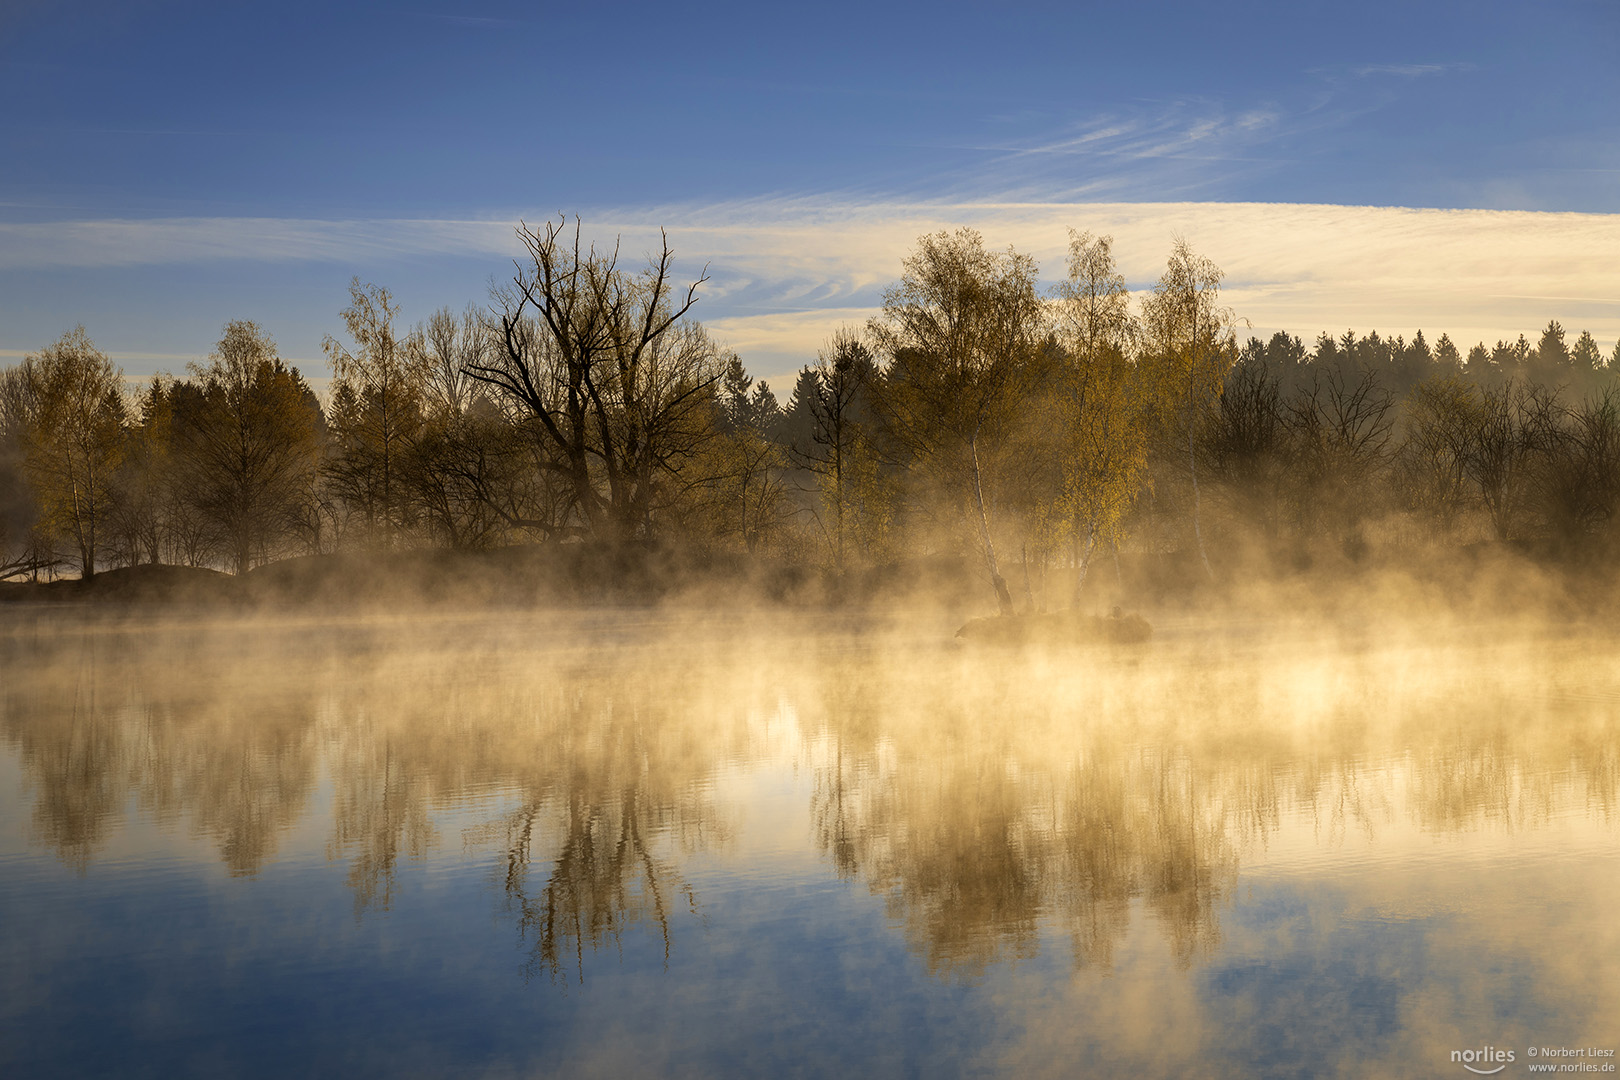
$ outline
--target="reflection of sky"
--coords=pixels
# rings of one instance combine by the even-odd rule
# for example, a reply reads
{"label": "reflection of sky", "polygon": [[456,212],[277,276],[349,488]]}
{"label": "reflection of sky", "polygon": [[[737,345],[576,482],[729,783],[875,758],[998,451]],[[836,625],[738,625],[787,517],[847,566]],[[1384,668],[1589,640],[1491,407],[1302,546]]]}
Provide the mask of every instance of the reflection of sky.
{"label": "reflection of sky", "polygon": [[[574,6],[544,10],[503,0],[464,5],[207,4],[184,0],[132,8],[107,0],[10,6],[0,34],[0,356],[37,349],[77,321],[137,375],[206,355],[226,319],[258,319],[305,368],[316,366],[352,273],[397,289],[408,320],[484,298],[487,278],[506,274],[511,221],[577,212],[604,230],[719,221],[744,224],[752,260],[731,259],[726,238],[690,232],[678,247],[685,265],[717,270],[701,317],[724,321],[752,371],[775,376],[811,358],[825,322],[874,303],[875,289],[847,293],[849,271],[891,280],[920,220],[980,225],[993,245],[1032,243],[980,203],[1060,203],[1072,206],[1033,246],[1061,249],[1064,227],[1113,229],[1115,214],[1087,204],[1288,204],[1343,218],[1345,206],[1577,212],[1605,236],[1616,210],[1617,11],[1601,0],[1453,3],[1158,4],[1150,17],[1130,5],[934,6],[926,20],[903,4]],[[1538,267],[1520,243],[1479,238],[1512,280],[1504,292],[1550,298],[1501,310],[1468,278],[1435,286],[1420,243],[1387,238],[1382,259],[1425,287],[1407,304],[1394,291],[1358,291],[1358,276],[1285,220],[1258,212],[1244,242],[1167,213],[1121,255],[1145,265],[1161,261],[1176,227],[1225,267],[1255,243],[1289,268],[1245,285],[1238,312],[1264,329],[1501,334],[1532,333],[1552,317],[1598,334],[1607,350],[1619,334],[1612,275],[1569,294],[1564,272]],[[807,280],[782,232],[827,212],[884,223],[882,259],[846,260]],[[1545,221],[1531,251],[1556,257],[1565,229]],[[1494,219],[1475,217],[1467,228],[1488,235]],[[1359,224],[1340,220],[1338,235],[1354,240]]]}
{"label": "reflection of sky", "polygon": [[[1597,958],[1615,955],[1611,899],[1620,879],[1613,852],[1480,868],[1465,845],[1439,867],[1349,875],[1241,877],[1237,896],[1222,910],[1223,943],[1207,963],[1181,969],[1149,917],[1139,910],[1109,972],[1073,968],[1063,937],[1049,926],[1033,959],[994,966],[975,981],[932,978],[876,899],[857,883],[836,881],[816,859],[776,856],[754,865],[748,829],[734,857],[697,857],[687,866],[700,911],[677,915],[667,971],[658,938],[644,929],[588,957],[583,985],[521,979],[521,956],[489,880],[490,853],[445,846],[401,874],[390,911],[355,916],[341,865],[292,851],[251,879],[230,879],[211,862],[110,858],[82,878],[40,856],[8,855],[0,895],[8,1005],[0,1025],[10,1075],[111,1072],[123,1075],[428,1075],[508,1069],[554,1075],[860,1073],[1064,1075],[1109,1065],[1150,1076],[1433,1075],[1453,1047],[1614,1041],[1615,973]],[[1387,917],[1382,906],[1404,898],[1430,910]],[[807,789],[778,773],[775,788],[803,800]]]}
{"label": "reflection of sky", "polygon": [[[1108,1064],[1150,1076],[1444,1075],[1451,1049],[1620,1043],[1613,898],[1620,883],[1610,781],[1616,734],[1601,705],[1613,677],[1582,647],[1535,649],[1517,671],[1489,667],[1516,648],[1418,651],[1407,670],[1379,666],[1393,655],[1274,650],[1260,684],[1240,651],[1219,667],[1178,669],[1175,651],[1149,653],[1160,665],[911,652],[909,676],[858,651],[824,653],[825,681],[754,635],[755,660],[688,644],[664,651],[647,669],[693,671],[657,701],[632,652],[606,651],[623,673],[605,683],[542,651],[428,672],[424,653],[357,638],[341,661],[307,673],[319,694],[254,682],[251,655],[175,684],[177,657],[130,669],[152,643],[81,653],[59,645],[69,674],[24,677],[0,701],[0,926],[0,1072],[147,1072],[151,1075],[785,1073],[1070,1075]],[[996,914],[959,930],[984,936],[988,965],[937,963],[912,906],[919,873],[971,883],[1012,834],[1030,880],[1062,875],[1039,822],[1111,776],[1126,777],[1127,816],[1114,818],[1153,865],[1153,825],[1226,828],[1238,873],[1214,900],[1215,929],[1191,954],[1177,947],[1176,905],[1136,898],[1105,964],[1076,955],[1066,912],[1045,901],[1031,942],[1016,943]],[[570,776],[546,820],[576,799],[611,810],[618,796],[587,785],[628,783],[647,794],[652,857],[674,867],[694,897],[669,904],[670,947],[645,917],[585,949],[579,967],[523,977],[530,954],[501,888],[509,833],[493,827],[530,799],[526,785]],[[115,759],[100,784],[113,815],[82,871],[41,842],[42,783],[88,747]],[[845,768],[852,822],[867,828],[854,873],[842,879],[816,840],[831,766]],[[356,909],[355,866],[418,826],[418,813],[432,825],[415,855],[402,840],[386,904]],[[232,874],[230,832],[269,812],[243,784],[298,805],[275,814],[275,843],[249,872]],[[606,712],[567,712],[602,689],[642,730],[638,753],[619,759]],[[1193,804],[1128,811],[1130,791],[1158,777]],[[1122,719],[1087,719],[1051,705],[1089,691]],[[1154,731],[1151,711],[1184,692],[1188,717]],[[300,784],[267,763],[287,749],[315,770]],[[1117,723],[1132,739],[1112,750],[1082,730]],[[170,771],[149,755],[206,761],[212,772]],[[65,709],[50,726],[18,710],[31,700]],[[1062,762],[1075,747],[1092,770],[1069,782]],[[537,842],[531,883],[547,874],[550,847]],[[681,780],[667,789],[620,760]],[[476,655],[483,629],[452,627]],[[974,834],[995,813],[1014,832]],[[693,647],[713,661],[705,671],[683,665]],[[1465,684],[1484,696],[1437,704]],[[1307,685],[1338,688],[1304,707]],[[196,791],[164,788],[176,774]]]}

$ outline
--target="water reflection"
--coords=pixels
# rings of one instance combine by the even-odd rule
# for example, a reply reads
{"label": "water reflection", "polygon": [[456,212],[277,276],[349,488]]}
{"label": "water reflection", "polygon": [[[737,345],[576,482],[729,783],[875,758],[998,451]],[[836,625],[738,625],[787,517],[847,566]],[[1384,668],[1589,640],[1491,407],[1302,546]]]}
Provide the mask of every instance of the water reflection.
{"label": "water reflection", "polygon": [[185,817],[196,834],[210,838],[231,874],[254,874],[275,854],[280,835],[304,813],[320,758],[312,688],[295,683],[271,690],[253,662],[221,664],[188,633],[155,647],[135,636],[90,632],[47,634],[10,642],[1,664],[8,673],[3,698],[5,732],[37,788],[33,822],[35,836],[72,865],[85,868],[132,809],[168,824]]}
{"label": "water reflection", "polygon": [[1200,795],[1203,781],[1185,761],[1142,748],[1097,749],[1065,767],[1047,768],[1006,756],[961,753],[958,739],[942,740],[948,750],[925,763],[898,761],[883,768],[883,747],[864,752],[849,747],[839,743],[818,781],[813,811],[819,838],[842,874],[862,877],[874,891],[884,892],[932,970],[973,975],[997,959],[1033,956],[1042,917],[1054,915],[1069,933],[1076,964],[1110,966],[1114,945],[1130,924],[1132,902],[1140,899],[1162,925],[1183,965],[1219,943],[1217,908],[1236,875],[1237,853],[1227,819]]}
{"label": "water reflection", "polygon": [[1107,966],[1137,902],[1157,920],[1181,965],[1212,954],[1220,944],[1219,912],[1245,854],[1263,851],[1286,815],[1310,822],[1319,851],[1332,852],[1353,836],[1367,837],[1400,820],[1438,834],[1484,828],[1529,829],[1561,812],[1592,812],[1608,822],[1615,793],[1616,730],[1606,700],[1579,703],[1547,694],[1558,679],[1608,679],[1605,650],[1507,663],[1495,650],[1402,648],[1321,655],[1320,643],[1291,650],[1272,644],[1261,654],[1188,649],[1147,658],[1022,656],[914,668],[910,679],[879,663],[855,677],[840,670],[820,700],[821,745],[814,805],[817,840],[837,870],[884,893],[933,969],[976,973],[993,960],[1030,955],[1039,919],[1049,914],[1068,931],[1076,964]]}
{"label": "water reflection", "polygon": [[1620,760],[1615,714],[1620,682],[1608,642],[1571,639],[1507,646],[1464,640],[1331,647],[1321,641],[1174,635],[1145,649],[1033,652],[954,650],[931,630],[858,637],[801,623],[744,631],[649,616],[547,617],[406,624],[228,624],[197,628],[46,621],[0,635],[0,729],[31,785],[33,841],[86,870],[133,816],[202,838],[232,876],[261,873],[299,823],[328,817],[327,857],[344,862],[359,914],[389,909],[402,865],[460,844],[483,852],[531,974],[582,982],[595,951],[643,934],[668,957],[679,947],[673,917],[705,904],[685,868],[696,853],[724,856],[751,807],[727,786],[736,769],[767,763],[809,774],[810,843],[836,874],[882,896],[914,952],[937,977],[978,979],[999,962],[1036,957],[1049,933],[1065,937],[1076,968],[1110,972],[1134,921],[1146,918],[1184,970],[1221,954],[1224,920],[1246,863],[1285,851],[1307,872],[1325,871],[1349,847],[1404,835],[1521,834],[1573,814],[1612,827]]}

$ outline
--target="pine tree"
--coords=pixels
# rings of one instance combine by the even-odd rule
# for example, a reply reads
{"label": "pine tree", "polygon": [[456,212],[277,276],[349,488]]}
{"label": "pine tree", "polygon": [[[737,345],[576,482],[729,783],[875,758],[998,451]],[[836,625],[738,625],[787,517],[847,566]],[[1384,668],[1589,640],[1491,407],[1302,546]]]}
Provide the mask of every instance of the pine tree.
{"label": "pine tree", "polygon": [[1570,353],[1571,366],[1579,373],[1592,373],[1603,367],[1603,358],[1595,340],[1589,332],[1583,330]]}
{"label": "pine tree", "polygon": [[1448,334],[1443,333],[1435,345],[1434,360],[1436,364],[1441,366],[1444,371],[1450,372],[1460,367],[1462,361],[1457,347],[1451,340]]}

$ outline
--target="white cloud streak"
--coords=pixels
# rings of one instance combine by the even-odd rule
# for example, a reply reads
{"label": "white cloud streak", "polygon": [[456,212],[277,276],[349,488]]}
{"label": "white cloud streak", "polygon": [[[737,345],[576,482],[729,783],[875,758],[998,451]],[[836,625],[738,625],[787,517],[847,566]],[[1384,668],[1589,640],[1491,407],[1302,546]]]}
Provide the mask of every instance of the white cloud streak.
{"label": "white cloud streak", "polygon": [[[1589,328],[1608,349],[1620,331],[1620,215],[1252,203],[869,202],[796,198],[752,200],[721,205],[624,209],[586,214],[586,232],[600,242],[621,234],[625,260],[633,264],[658,245],[658,226],[666,227],[681,269],[692,274],[705,262],[711,275],[699,311],[720,338],[741,352],[751,369],[777,380],[811,358],[832,328],[870,316],[920,234],[965,225],[978,228],[993,247],[1013,246],[1036,257],[1049,279],[1062,274],[1068,227],[1113,235],[1123,271],[1134,288],[1151,287],[1177,234],[1226,270],[1225,300],[1261,334],[1280,329],[1312,337],[1319,331],[1447,332],[1461,344],[1532,333],[1555,317],[1573,332]],[[493,269],[520,250],[512,234],[516,216],[506,220],[333,221],[254,219],[188,219],[0,225],[0,269],[19,271],[49,267],[131,267],[233,260],[342,262],[386,282],[388,265],[401,258],[488,257]]]}
{"label": "white cloud streak", "polygon": [[1307,337],[1347,328],[1409,334],[1422,327],[1432,339],[1445,331],[1462,344],[1532,333],[1556,317],[1571,330],[1589,329],[1607,344],[1620,333],[1620,215],[1275,204],[1013,204],[980,203],[931,206],[869,206],[857,208],[745,207],[665,218],[675,247],[713,259],[717,282],[735,275],[740,283],[715,306],[728,309],[713,323],[756,368],[782,371],[813,356],[817,345],[838,322],[857,321],[881,302],[881,288],[899,275],[901,260],[922,233],[972,224],[995,247],[1013,246],[1036,257],[1049,280],[1062,275],[1069,227],[1112,235],[1123,273],[1135,289],[1149,288],[1161,271],[1174,237],[1180,235],[1226,270],[1224,299],[1261,334],[1281,329]]}
{"label": "white cloud streak", "polygon": [[266,218],[167,218],[163,219],[0,223],[0,270],[63,268],[102,268],[233,259],[261,261],[306,260],[360,263],[380,258],[416,255],[456,255],[511,254],[517,251],[510,222],[483,220],[378,220],[344,221]]}
{"label": "white cloud streak", "polygon": [[1358,76],[1387,75],[1413,78],[1476,70],[1475,65],[1464,62],[1457,63],[1368,64],[1352,68],[1352,73]]}

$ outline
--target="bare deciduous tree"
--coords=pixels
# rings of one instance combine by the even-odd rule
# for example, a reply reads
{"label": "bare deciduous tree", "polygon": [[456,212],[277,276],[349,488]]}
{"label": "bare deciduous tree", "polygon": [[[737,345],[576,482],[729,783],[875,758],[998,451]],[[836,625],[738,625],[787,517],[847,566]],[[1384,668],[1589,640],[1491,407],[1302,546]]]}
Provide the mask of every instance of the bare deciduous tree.
{"label": "bare deciduous tree", "polygon": [[1374,371],[1367,371],[1352,381],[1336,370],[1289,403],[1290,450],[1293,456],[1292,478],[1303,531],[1308,532],[1325,517],[1347,543],[1359,542],[1359,527],[1379,489],[1371,482],[1387,464],[1391,450],[1395,402]]}
{"label": "bare deciduous tree", "polygon": [[1511,539],[1518,533],[1524,515],[1534,443],[1534,417],[1548,408],[1548,394],[1539,388],[1526,386],[1514,378],[1499,387],[1487,387],[1481,393],[1481,413],[1470,440],[1466,465],[1468,475],[1477,488],[1498,540]]}
{"label": "bare deciduous tree", "polygon": [[1437,532],[1446,536],[1472,501],[1468,469],[1470,443],[1483,417],[1479,390],[1455,373],[1446,373],[1415,385],[1405,401],[1405,435],[1397,453],[1397,467],[1409,506],[1432,524]]}
{"label": "bare deciduous tree", "polygon": [[517,231],[528,255],[509,289],[498,295],[499,344],[493,356],[464,370],[490,387],[525,419],[539,449],[541,466],[565,493],[561,519],[511,518],[510,523],[547,533],[572,532],[617,539],[645,536],[653,529],[654,513],[684,487],[683,466],[714,433],[707,397],[723,371],[720,356],[701,326],[686,319],[706,272],[680,292],[672,284],[673,253],[666,239],[643,271],[636,275],[620,268],[618,246],[605,253],[585,244],[577,221],[569,239],[566,220]]}
{"label": "bare deciduous tree", "polygon": [[1224,489],[1239,518],[1257,526],[1266,537],[1275,540],[1282,526],[1284,496],[1290,456],[1288,413],[1282,401],[1280,382],[1273,370],[1256,360],[1243,360],[1230,372],[1218,406],[1200,439],[1200,458],[1211,476]]}
{"label": "bare deciduous tree", "polygon": [[28,480],[26,465],[25,419],[20,370],[14,367],[0,373],[0,580],[34,574],[51,566],[54,560],[48,544],[38,528],[38,508]]}

